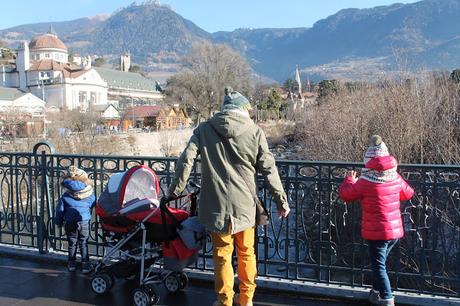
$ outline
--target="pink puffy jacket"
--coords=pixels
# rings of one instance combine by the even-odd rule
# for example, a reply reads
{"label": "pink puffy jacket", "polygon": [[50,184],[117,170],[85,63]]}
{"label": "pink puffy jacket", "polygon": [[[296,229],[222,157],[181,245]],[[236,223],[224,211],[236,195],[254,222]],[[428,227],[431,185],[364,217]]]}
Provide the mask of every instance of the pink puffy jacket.
{"label": "pink puffy jacket", "polygon": [[[347,202],[352,202],[360,199],[362,210],[362,227],[361,231],[363,239],[368,240],[391,240],[400,238],[404,236],[404,230],[401,217],[400,206],[400,201],[406,201],[412,198],[414,191],[399,174],[395,180],[383,183],[375,183],[362,178],[355,180],[351,177],[347,176],[339,189],[339,194],[341,199]],[[398,166],[395,158],[391,156],[384,156],[382,157],[373,157],[365,166],[366,168],[381,171],[388,170]]]}

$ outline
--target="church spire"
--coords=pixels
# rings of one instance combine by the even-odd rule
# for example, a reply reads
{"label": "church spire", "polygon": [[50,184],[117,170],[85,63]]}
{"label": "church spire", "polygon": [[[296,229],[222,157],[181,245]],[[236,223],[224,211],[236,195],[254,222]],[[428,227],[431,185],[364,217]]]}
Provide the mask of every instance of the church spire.
{"label": "church spire", "polygon": [[47,33],[47,34],[52,35],[56,37],[57,37],[57,33],[55,31],[53,26],[51,24],[49,28],[49,29]]}

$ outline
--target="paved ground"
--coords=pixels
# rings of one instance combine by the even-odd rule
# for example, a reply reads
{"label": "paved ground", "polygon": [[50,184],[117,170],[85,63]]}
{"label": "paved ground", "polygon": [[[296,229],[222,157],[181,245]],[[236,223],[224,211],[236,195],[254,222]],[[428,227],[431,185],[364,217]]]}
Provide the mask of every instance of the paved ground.
{"label": "paved ground", "polygon": [[[115,285],[111,292],[103,296],[96,296],[89,287],[89,278],[77,273],[69,273],[64,266],[57,266],[53,264],[6,258],[0,258],[0,306],[26,305],[43,306],[53,306],[60,305],[65,306],[84,305],[119,306],[132,305],[131,293],[135,286],[131,281],[117,280]],[[183,292],[173,295],[168,295],[162,287],[162,296],[159,305],[182,306],[205,306],[212,305],[215,297],[210,283],[192,282],[190,286]],[[360,305],[366,305],[352,302],[342,302],[323,299],[308,298],[304,296],[280,295],[272,291],[258,291],[254,305],[259,306],[278,306],[297,305],[308,306],[312,305],[319,306]]]}

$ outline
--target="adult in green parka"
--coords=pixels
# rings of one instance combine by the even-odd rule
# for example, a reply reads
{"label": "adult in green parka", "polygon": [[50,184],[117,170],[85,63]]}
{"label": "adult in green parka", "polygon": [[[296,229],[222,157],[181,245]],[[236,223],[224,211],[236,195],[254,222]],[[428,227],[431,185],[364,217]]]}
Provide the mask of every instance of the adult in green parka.
{"label": "adult in green parka", "polygon": [[[265,134],[251,119],[249,113],[251,106],[248,100],[244,96],[230,88],[226,88],[222,110],[196,128],[185,149],[179,158],[174,181],[169,190],[170,196],[179,196],[184,189],[196,158],[201,157],[202,186],[199,209],[199,221],[211,232],[215,275],[215,288],[218,299],[214,306],[231,306],[234,298],[234,274],[231,262],[234,242],[236,244],[238,259],[238,276],[240,283],[240,294],[234,301],[242,306],[251,306],[256,286],[255,281],[257,271],[254,244],[254,238],[256,207],[253,196],[256,191],[256,175],[258,171],[263,175],[268,185],[281,217],[287,217],[290,209],[277,169],[273,155],[269,150]],[[233,162],[238,162],[240,171],[235,168]],[[223,139],[230,145],[224,145]]]}

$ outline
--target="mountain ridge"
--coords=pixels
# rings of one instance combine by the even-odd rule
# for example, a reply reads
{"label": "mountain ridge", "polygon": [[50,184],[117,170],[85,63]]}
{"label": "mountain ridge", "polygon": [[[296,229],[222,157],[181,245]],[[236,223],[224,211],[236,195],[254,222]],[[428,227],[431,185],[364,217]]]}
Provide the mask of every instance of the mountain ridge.
{"label": "mountain ridge", "polygon": [[356,79],[352,71],[347,72],[342,68],[349,64],[364,62],[369,63],[373,73],[378,74],[385,70],[397,69],[398,56],[402,54],[414,62],[411,68],[424,67],[431,69],[451,69],[459,65],[460,49],[460,0],[425,0],[408,4],[399,3],[365,9],[344,9],[314,23],[312,27],[286,28],[240,28],[233,31],[221,31],[210,33],[202,29],[191,21],[182,17],[168,7],[149,2],[133,5],[119,9],[107,17],[95,18],[87,17],[65,22],[32,24],[18,26],[0,31],[0,38],[11,44],[21,39],[29,39],[46,25],[52,24],[61,38],[72,50],[114,57],[124,52],[130,51],[135,62],[145,65],[167,66],[169,64],[179,66],[182,57],[189,51],[192,43],[196,41],[208,41],[227,44],[244,55],[257,73],[281,81],[291,76],[296,64],[306,73],[310,68],[319,71],[318,67],[325,65],[328,71],[333,71],[335,62],[340,73],[318,73],[315,78],[341,77]]}

